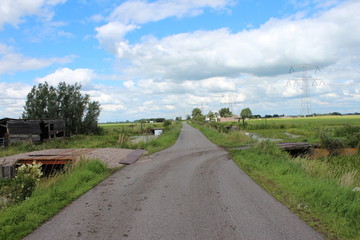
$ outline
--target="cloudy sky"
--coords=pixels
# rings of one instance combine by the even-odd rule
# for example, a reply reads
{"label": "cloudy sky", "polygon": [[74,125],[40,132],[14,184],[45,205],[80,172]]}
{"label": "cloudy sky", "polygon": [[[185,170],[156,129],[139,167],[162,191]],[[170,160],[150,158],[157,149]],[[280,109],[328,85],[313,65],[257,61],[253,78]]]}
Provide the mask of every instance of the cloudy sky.
{"label": "cloudy sky", "polygon": [[[309,80],[309,93],[311,101],[311,112],[326,113],[337,111],[343,113],[360,111],[360,1],[318,0],[156,0],[130,0],[126,1],[104,0],[0,0],[0,117],[20,118],[27,94],[33,86],[46,81],[55,86],[62,81],[69,83],[81,82],[83,93],[88,93],[93,100],[99,101],[102,107],[100,122],[128,120],[155,117],[173,118],[190,114],[193,108],[198,107],[205,113],[218,110],[223,107],[231,107],[236,114],[248,106],[254,114],[278,114],[295,115],[301,113],[303,94],[301,90],[302,65],[307,63],[307,75],[318,81]],[[295,73],[288,74],[292,65]],[[314,66],[318,66],[320,70],[315,72]]]}

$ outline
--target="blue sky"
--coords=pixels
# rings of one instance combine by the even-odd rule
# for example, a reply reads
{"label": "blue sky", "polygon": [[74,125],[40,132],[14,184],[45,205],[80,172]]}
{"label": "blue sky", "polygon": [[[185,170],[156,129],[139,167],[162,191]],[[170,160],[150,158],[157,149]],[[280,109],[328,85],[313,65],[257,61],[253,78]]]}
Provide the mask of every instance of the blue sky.
{"label": "blue sky", "polygon": [[56,86],[61,80],[71,84],[81,82],[83,93],[88,93],[93,100],[99,101],[102,107],[100,122],[157,117],[173,118],[190,114],[193,108],[198,107],[206,113],[230,106],[237,115],[244,107],[250,107],[254,114],[278,114],[295,115],[301,113],[302,92],[298,86],[287,85],[288,80],[299,78],[299,73],[289,74],[290,66],[302,64],[318,65],[321,71],[316,73],[310,71],[313,77],[324,81],[321,86],[310,86],[311,111],[316,113],[343,112],[359,112],[360,92],[360,28],[359,1],[317,0],[300,1],[296,0],[269,1],[235,0],[131,0],[127,1],[97,0],[90,1],[82,0],[1,0],[0,6],[0,117],[20,118],[26,97],[32,86],[46,81]]}

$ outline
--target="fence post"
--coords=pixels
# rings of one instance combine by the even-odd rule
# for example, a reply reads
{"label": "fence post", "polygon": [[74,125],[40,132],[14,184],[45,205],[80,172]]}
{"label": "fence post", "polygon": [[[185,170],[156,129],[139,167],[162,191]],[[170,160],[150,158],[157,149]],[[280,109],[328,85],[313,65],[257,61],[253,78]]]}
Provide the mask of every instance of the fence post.
{"label": "fence post", "polygon": [[3,177],[3,165],[0,164],[0,179],[4,178]]}

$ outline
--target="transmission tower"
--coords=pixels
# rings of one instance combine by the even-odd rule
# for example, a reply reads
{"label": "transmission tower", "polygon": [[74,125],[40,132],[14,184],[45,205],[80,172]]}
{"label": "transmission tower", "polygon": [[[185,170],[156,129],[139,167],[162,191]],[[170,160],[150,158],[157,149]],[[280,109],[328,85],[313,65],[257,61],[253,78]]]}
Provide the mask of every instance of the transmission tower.
{"label": "transmission tower", "polygon": [[235,93],[227,93],[223,95],[222,96],[224,100],[223,104],[227,106],[232,113],[234,110],[234,105],[237,106],[235,105],[239,104],[243,102],[236,101],[237,97],[237,94]]}
{"label": "transmission tower", "polygon": [[299,87],[302,97],[301,101],[300,114],[305,116],[310,115],[312,114],[310,98],[310,86],[312,87],[317,86],[321,86],[325,84],[322,80],[313,78],[311,72],[316,73],[320,70],[318,66],[317,65],[303,64],[301,65],[295,65],[290,67],[290,69],[289,74],[296,73],[300,74],[298,75],[300,76],[291,80],[288,80],[286,86],[290,86]]}

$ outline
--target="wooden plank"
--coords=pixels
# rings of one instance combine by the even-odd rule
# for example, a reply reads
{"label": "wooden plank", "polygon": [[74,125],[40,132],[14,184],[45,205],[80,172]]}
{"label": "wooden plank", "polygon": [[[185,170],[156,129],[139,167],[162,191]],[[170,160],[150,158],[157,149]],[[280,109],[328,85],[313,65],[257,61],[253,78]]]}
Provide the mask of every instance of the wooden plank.
{"label": "wooden plank", "polygon": [[143,154],[147,153],[147,151],[142,149],[137,149],[135,150],[128,155],[127,155],[125,159],[122,160],[118,163],[122,164],[129,165],[133,163],[139,159]]}

